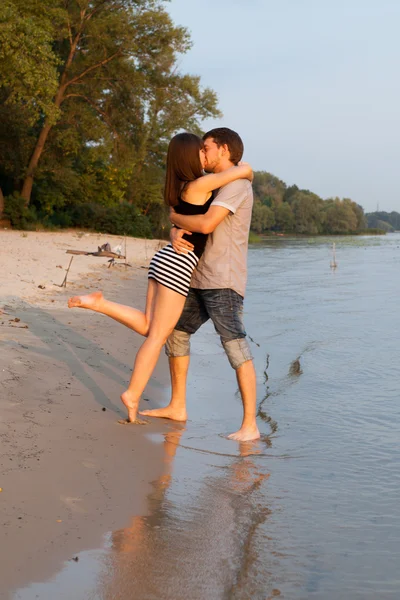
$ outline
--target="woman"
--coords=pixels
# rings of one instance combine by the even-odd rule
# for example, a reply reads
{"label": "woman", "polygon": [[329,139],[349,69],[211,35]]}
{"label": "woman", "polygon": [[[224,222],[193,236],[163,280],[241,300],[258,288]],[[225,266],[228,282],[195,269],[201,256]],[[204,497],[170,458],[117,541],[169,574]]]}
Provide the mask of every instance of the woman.
{"label": "woman", "polygon": [[[75,296],[68,301],[68,307],[88,308],[107,315],[146,337],[136,356],[134,367],[128,389],[120,396],[128,412],[127,422],[135,422],[140,398],[154,370],[162,348],[181,315],[189,289],[191,276],[204,250],[207,238],[206,234],[192,233],[189,240],[194,246],[194,250],[185,255],[176,253],[170,244],[158,251],[150,262],[148,277],[148,288],[145,312],[106,300],[100,291],[86,296]],[[203,142],[198,136],[188,133],[177,134],[171,141],[168,150],[164,197],[166,204],[181,214],[205,214],[214,198],[214,191],[230,182],[240,178],[251,179],[252,173],[250,166],[244,163],[217,174],[202,175],[206,160]]]}

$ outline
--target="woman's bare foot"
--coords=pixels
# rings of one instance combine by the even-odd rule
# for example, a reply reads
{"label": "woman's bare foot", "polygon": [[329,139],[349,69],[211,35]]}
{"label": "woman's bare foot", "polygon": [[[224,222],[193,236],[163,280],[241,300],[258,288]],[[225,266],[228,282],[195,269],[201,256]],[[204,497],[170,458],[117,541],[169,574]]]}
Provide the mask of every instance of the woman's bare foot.
{"label": "woman's bare foot", "polygon": [[177,409],[170,406],[172,405],[167,405],[169,406],[163,408],[140,411],[139,412],[140,415],[152,417],[164,418],[182,422],[187,420],[187,413],[185,409]]}
{"label": "woman's bare foot", "polygon": [[68,307],[71,308],[76,307],[80,308],[84,308],[94,310],[98,310],[101,306],[101,304],[104,299],[102,291],[98,291],[87,295],[77,296],[71,297],[68,301]]}
{"label": "woman's bare foot", "polygon": [[138,406],[138,402],[133,401],[133,394],[128,390],[121,395],[121,400],[127,409],[128,413],[127,422],[132,423],[136,421]]}
{"label": "woman's bare foot", "polygon": [[260,438],[260,433],[256,425],[251,427],[241,427],[238,431],[228,435],[228,439],[230,439],[243,442],[255,440]]}

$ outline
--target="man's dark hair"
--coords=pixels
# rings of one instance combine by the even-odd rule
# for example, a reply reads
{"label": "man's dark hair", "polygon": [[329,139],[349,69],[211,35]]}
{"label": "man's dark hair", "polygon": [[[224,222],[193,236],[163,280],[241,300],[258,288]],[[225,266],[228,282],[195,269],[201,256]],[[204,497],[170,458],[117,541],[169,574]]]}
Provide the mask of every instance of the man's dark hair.
{"label": "man's dark hair", "polygon": [[230,159],[233,164],[237,165],[242,158],[244,150],[243,142],[238,133],[228,128],[223,127],[219,128],[216,128],[209,131],[202,136],[204,141],[209,138],[213,138],[218,147],[225,145],[227,146],[230,153]]}

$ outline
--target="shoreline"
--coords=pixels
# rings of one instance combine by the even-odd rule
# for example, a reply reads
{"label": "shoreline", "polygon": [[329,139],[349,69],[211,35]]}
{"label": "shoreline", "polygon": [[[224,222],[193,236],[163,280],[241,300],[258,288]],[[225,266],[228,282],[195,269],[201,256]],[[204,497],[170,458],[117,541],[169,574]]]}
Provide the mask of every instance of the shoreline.
{"label": "shoreline", "polygon": [[[116,236],[85,235],[78,239],[74,233],[30,233],[24,238],[20,232],[4,232],[0,265],[7,275],[2,281],[0,301],[0,374],[1,390],[0,435],[3,451],[0,460],[0,498],[2,518],[3,542],[0,548],[0,598],[12,598],[16,590],[51,577],[78,552],[99,546],[106,532],[120,528],[132,515],[146,515],[152,483],[164,473],[163,449],[151,437],[174,427],[154,419],[145,426],[121,426],[116,421],[126,415],[118,396],[126,386],[141,337],[111,320],[89,311],[67,309],[67,297],[99,286],[112,298],[131,305],[144,306],[147,280],[142,264],[149,260],[160,242],[141,240],[128,239],[128,251],[135,259],[131,268],[119,267],[108,268],[107,259],[88,256],[78,256],[66,288],[53,286],[56,275],[61,280],[65,273],[57,268],[68,244],[77,249],[97,250],[97,245],[121,239]],[[148,387],[153,402],[166,403],[169,395],[167,361],[162,357]],[[11,243],[14,251],[6,257],[4,251]],[[45,289],[38,289],[39,282],[44,281]],[[12,279],[17,270],[20,277]]]}

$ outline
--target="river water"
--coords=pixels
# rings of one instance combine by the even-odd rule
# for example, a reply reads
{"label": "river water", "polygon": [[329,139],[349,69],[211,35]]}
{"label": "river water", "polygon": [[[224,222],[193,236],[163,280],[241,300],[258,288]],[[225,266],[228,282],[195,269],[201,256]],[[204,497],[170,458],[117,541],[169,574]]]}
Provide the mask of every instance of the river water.
{"label": "river water", "polygon": [[[188,389],[189,421],[185,426],[164,421],[150,426],[147,436],[165,449],[165,471],[150,493],[148,515],[134,515],[122,530],[105,533],[103,548],[81,553],[77,563],[69,562],[50,582],[38,583],[15,593],[14,599],[73,600],[187,600],[265,600],[279,597],[288,600],[393,600],[400,597],[400,458],[399,438],[400,412],[399,355],[400,233],[379,237],[277,239],[252,247],[249,254],[249,282],[245,306],[245,320],[253,351],[258,378],[259,423],[263,438],[258,443],[238,444],[223,437],[240,425],[241,407],[234,376],[212,327],[207,324],[195,337]],[[336,242],[336,269],[331,269],[332,243]]]}

